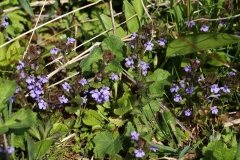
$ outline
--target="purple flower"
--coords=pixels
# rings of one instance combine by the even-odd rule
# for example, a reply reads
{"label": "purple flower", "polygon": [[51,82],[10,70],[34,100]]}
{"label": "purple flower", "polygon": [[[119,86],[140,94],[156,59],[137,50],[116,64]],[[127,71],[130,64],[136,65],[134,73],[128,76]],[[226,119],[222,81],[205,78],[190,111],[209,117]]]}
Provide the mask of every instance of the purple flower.
{"label": "purple flower", "polygon": [[235,76],[237,74],[234,72],[230,71],[228,75],[231,76]]}
{"label": "purple flower", "polygon": [[201,26],[200,31],[206,32],[210,29],[209,28],[208,26],[204,24],[204,25]]}
{"label": "purple flower", "polygon": [[51,55],[52,54],[53,54],[57,55],[60,50],[55,46],[50,50]]}
{"label": "purple flower", "polygon": [[61,103],[68,103],[68,99],[63,95],[62,96],[58,98]]}
{"label": "purple flower", "polygon": [[137,141],[139,137],[140,134],[135,131],[132,131],[131,134],[131,140],[133,140]]}
{"label": "purple flower", "polygon": [[8,22],[4,20],[3,19],[1,26],[5,28],[9,25],[9,22]]}
{"label": "purple flower", "polygon": [[146,76],[147,72],[147,68],[150,68],[148,64],[144,62],[140,61],[139,62],[138,67],[141,67],[142,68],[142,72],[143,76]]}
{"label": "purple flower", "polygon": [[90,91],[91,97],[95,99],[94,100],[98,103],[104,103],[108,101],[109,101],[110,94],[110,90],[109,92],[110,88],[108,87],[102,86],[102,87],[99,92],[98,89],[97,89]]}
{"label": "purple flower", "polygon": [[191,66],[187,66],[185,67],[184,68],[185,72],[191,72],[192,71],[192,67]]}
{"label": "purple flower", "polygon": [[82,99],[82,104],[86,104],[87,100],[87,95],[83,97],[81,97]]}
{"label": "purple flower", "polygon": [[176,102],[180,102],[182,100],[182,96],[181,98],[180,94],[175,94],[174,97],[174,101]]}
{"label": "purple flower", "polygon": [[185,22],[188,27],[192,28],[195,24],[196,23],[192,20],[190,21]]}
{"label": "purple flower", "polygon": [[226,27],[226,23],[225,23],[221,21],[219,24],[220,27]]}
{"label": "purple flower", "polygon": [[158,41],[158,43],[161,47],[162,46],[166,45],[167,41],[166,39],[162,38],[161,37]]}
{"label": "purple flower", "polygon": [[15,68],[17,68],[17,70],[21,70],[25,65],[26,64],[21,61],[19,61],[19,65]]}
{"label": "purple flower", "polygon": [[170,88],[170,92],[178,92],[179,88],[179,86],[175,84],[172,85],[174,86]]}
{"label": "purple flower", "polygon": [[155,151],[159,150],[159,148],[155,146],[151,146],[149,147],[151,151],[152,150],[153,152],[157,152]]}
{"label": "purple flower", "polygon": [[179,84],[181,88],[186,88],[186,86],[185,79],[184,79],[180,81]]}
{"label": "purple flower", "polygon": [[133,33],[131,39],[132,40],[133,40],[139,35],[137,33]]}
{"label": "purple flower", "polygon": [[21,71],[20,74],[20,78],[23,78],[21,79],[26,78],[24,71]]}
{"label": "purple flower", "polygon": [[110,77],[109,78],[114,81],[114,80],[118,80],[118,75],[113,73],[112,73]]}
{"label": "purple flower", "polygon": [[145,155],[144,151],[140,148],[139,149],[134,151],[136,158],[141,158]]}
{"label": "purple flower", "polygon": [[38,102],[38,106],[40,110],[41,109],[46,110],[47,103],[42,99],[41,98]]}
{"label": "purple flower", "polygon": [[210,108],[212,112],[212,114],[217,114],[218,113],[218,109],[217,106],[214,106]]}
{"label": "purple flower", "polygon": [[33,76],[29,76],[26,80],[27,83],[30,84],[35,82],[35,77]]}
{"label": "purple flower", "polygon": [[133,41],[130,41],[129,44],[131,47],[131,48],[135,48],[134,45]]}
{"label": "purple flower", "polygon": [[83,87],[85,85],[88,84],[87,80],[84,78],[82,78],[79,82]]}
{"label": "purple flower", "polygon": [[16,90],[15,93],[16,94],[18,94],[20,90],[20,87],[18,85]]}
{"label": "purple flower", "polygon": [[190,109],[188,109],[184,111],[186,117],[187,116],[191,116],[192,112]]}
{"label": "purple flower", "polygon": [[194,89],[193,85],[189,86],[186,88],[186,93],[189,94],[193,93]]}
{"label": "purple flower", "polygon": [[67,43],[67,45],[74,44],[75,40],[74,38],[69,38],[68,36],[67,41],[66,45]]}
{"label": "purple flower", "polygon": [[202,73],[198,78],[198,82],[205,80],[204,79],[204,77]]}
{"label": "purple flower", "polygon": [[134,66],[134,62],[132,57],[128,57],[130,58],[126,58],[125,61],[126,61],[125,66],[129,68],[136,68]]}
{"label": "purple flower", "polygon": [[7,20],[9,19],[9,14],[5,15],[4,19]]}
{"label": "purple flower", "polygon": [[69,91],[71,88],[71,86],[66,82],[62,84],[63,89],[68,92],[69,92]]}
{"label": "purple flower", "polygon": [[147,48],[145,49],[151,51],[153,46],[154,46],[154,44],[148,41],[149,42],[147,42],[143,45]]}
{"label": "purple flower", "polygon": [[216,93],[217,93],[221,90],[220,89],[217,84],[214,84],[210,86],[210,91]]}
{"label": "purple flower", "polygon": [[38,78],[40,83],[47,83],[49,79],[47,76],[43,75],[44,76],[40,76],[36,77]]}
{"label": "purple flower", "polygon": [[4,150],[0,148],[0,153],[6,153],[6,152],[9,154],[13,154],[11,153],[15,150],[14,149],[12,146],[8,146],[7,148],[7,152],[5,149]]}
{"label": "purple flower", "polygon": [[221,90],[225,93],[230,93],[230,88],[229,90],[228,86],[224,85],[224,87],[220,87],[220,91]]}

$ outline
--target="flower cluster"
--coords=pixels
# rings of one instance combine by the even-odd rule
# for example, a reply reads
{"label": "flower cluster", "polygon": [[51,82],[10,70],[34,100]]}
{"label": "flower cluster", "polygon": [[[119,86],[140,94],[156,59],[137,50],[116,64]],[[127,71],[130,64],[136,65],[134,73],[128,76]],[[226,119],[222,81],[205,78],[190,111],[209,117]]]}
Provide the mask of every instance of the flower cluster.
{"label": "flower cluster", "polygon": [[[138,61],[138,65],[136,65],[142,69],[142,75],[145,76],[147,75],[147,69],[151,67],[147,64],[147,63],[140,60]],[[134,63],[134,61],[132,57],[128,57],[130,58],[126,58],[125,61],[126,61],[125,66],[129,68],[135,68]]]}
{"label": "flower cluster", "polygon": [[203,24],[200,29],[200,31],[206,32],[210,29],[209,28],[207,25]]}
{"label": "flower cluster", "polygon": [[41,97],[44,93],[43,87],[42,86],[43,84],[48,82],[48,77],[46,76],[37,76],[37,78],[34,76],[29,76],[26,80],[26,81],[28,85],[27,87],[30,91],[30,96],[38,102],[38,105],[39,109],[43,109],[45,110],[47,106],[47,104]]}
{"label": "flower cluster", "polygon": [[2,20],[1,26],[5,28],[9,25],[9,22],[6,21],[9,19],[9,14],[7,14],[4,18],[4,20]]}
{"label": "flower cluster", "polygon": [[78,82],[83,86],[89,83],[88,82],[85,78],[84,78],[83,78]]}
{"label": "flower cluster", "polygon": [[71,87],[67,82],[66,82],[62,84],[63,89],[68,92],[70,91]]}
{"label": "flower cluster", "polygon": [[[134,151],[136,158],[143,158],[141,157],[145,156],[145,152],[141,149],[143,148],[139,148]],[[132,131],[131,134],[131,140],[132,140],[136,142],[140,139],[139,138],[140,134],[135,131]],[[155,146],[151,146],[148,148],[154,152],[156,152],[159,148]]]}
{"label": "flower cluster", "polygon": [[0,148],[0,153],[6,153],[7,152],[9,154],[13,154],[11,153],[15,150],[14,149],[12,146],[8,146],[7,149],[8,150]]}
{"label": "flower cluster", "polygon": [[109,78],[114,81],[114,80],[118,80],[118,75],[114,73],[113,72]]}
{"label": "flower cluster", "polygon": [[161,46],[165,46],[167,42],[167,40],[163,38],[161,38],[158,40],[158,44]]}
{"label": "flower cluster", "polygon": [[146,50],[151,51],[154,45],[154,44],[149,41],[145,43],[144,46],[145,48],[146,46]]}
{"label": "flower cluster", "polygon": [[94,100],[98,103],[104,103],[109,101],[110,94],[110,90],[109,92],[110,88],[108,87],[102,86],[102,89],[101,87],[100,91],[97,89],[90,91],[91,97],[95,99]]}
{"label": "flower cluster", "polygon": [[60,50],[61,49],[58,49],[55,45],[50,51],[51,54],[53,54],[57,55]]}
{"label": "flower cluster", "polygon": [[21,70],[24,66],[25,68],[25,63],[21,61],[19,61],[19,63],[16,68],[17,70]]}
{"label": "flower cluster", "polygon": [[188,27],[192,28],[195,24],[196,23],[192,20],[190,21],[185,22]]}
{"label": "flower cluster", "polygon": [[75,40],[74,38],[70,38],[68,36],[67,40],[67,43],[65,44],[69,45],[74,44]]}

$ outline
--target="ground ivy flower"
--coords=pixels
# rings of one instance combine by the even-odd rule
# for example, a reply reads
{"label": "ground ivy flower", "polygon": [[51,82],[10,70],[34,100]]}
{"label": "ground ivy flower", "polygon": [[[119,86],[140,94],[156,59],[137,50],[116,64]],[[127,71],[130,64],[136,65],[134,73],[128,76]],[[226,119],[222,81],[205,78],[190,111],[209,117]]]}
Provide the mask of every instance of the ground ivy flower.
{"label": "ground ivy flower", "polygon": [[159,149],[159,148],[155,146],[151,146],[149,147],[151,151],[152,150],[154,152],[158,151]]}
{"label": "ground ivy flower", "polygon": [[113,72],[109,78],[114,81],[114,80],[118,80],[118,75],[114,73]]}
{"label": "ground ivy flower", "polygon": [[50,80],[49,79],[47,76],[43,75],[44,76],[40,76],[36,77],[38,78],[40,83],[46,83]]}
{"label": "ground ivy flower", "polygon": [[53,54],[57,55],[60,50],[55,46],[50,50],[51,55],[52,54]]}
{"label": "ground ivy flower", "polygon": [[149,42],[147,42],[143,45],[147,48],[145,49],[151,51],[154,45],[154,44],[148,41]]}
{"label": "ground ivy flower", "polygon": [[62,86],[65,91],[69,92],[70,88],[71,90],[71,85],[70,87],[69,83],[66,82],[62,84]]}
{"label": "ground ivy flower", "polygon": [[192,20],[190,21],[185,22],[188,27],[192,28],[195,24],[196,23]]}
{"label": "ground ivy flower", "polygon": [[24,63],[21,61],[19,61],[19,63],[17,67],[16,66],[17,70],[21,70],[24,66],[25,68],[25,63]]}
{"label": "ground ivy flower", "polygon": [[67,43],[67,45],[74,44],[75,40],[74,38],[69,38],[68,36],[67,41],[66,45]]}
{"label": "ground ivy flower", "polygon": [[100,91],[97,89],[90,91],[91,97],[95,99],[94,100],[98,103],[104,103],[108,101],[109,101],[110,94],[110,90],[109,92],[110,88],[108,87],[102,86],[102,89],[101,87]]}
{"label": "ground ivy flower", "polygon": [[83,87],[85,85],[88,84],[87,80],[84,78],[82,78],[79,82]]}
{"label": "ground ivy flower", "polygon": [[220,91],[221,90],[225,93],[230,93],[230,88],[229,90],[228,86],[224,85],[224,87],[220,87]]}
{"label": "ground ivy flower", "polygon": [[2,150],[4,149],[0,148],[0,153],[6,153],[7,152],[9,154],[13,154],[11,153],[15,150],[14,149],[12,146],[8,146],[6,151],[6,149]]}
{"label": "ground ivy flower", "polygon": [[4,20],[3,20],[1,24],[2,27],[6,28],[9,24],[9,22],[8,22]]}
{"label": "ground ivy flower", "polygon": [[175,84],[172,85],[174,86],[170,88],[170,92],[178,92],[179,88],[179,86]]}
{"label": "ground ivy flower", "polygon": [[58,98],[61,103],[68,103],[68,99],[63,95],[62,96]]}
{"label": "ground ivy flower", "polygon": [[212,114],[217,114],[218,113],[218,109],[217,106],[214,106],[210,108],[212,112]]}
{"label": "ground ivy flower", "polygon": [[174,96],[174,100],[175,102],[179,102],[183,99],[182,98],[180,94],[175,94]]}
{"label": "ground ivy flower", "polygon": [[191,66],[187,66],[185,67],[184,68],[185,72],[191,72],[192,71],[192,67]]}
{"label": "ground ivy flower", "polygon": [[29,76],[26,80],[27,83],[30,84],[35,82],[35,77],[33,76]]}
{"label": "ground ivy flower", "polygon": [[87,100],[87,95],[83,96],[85,97],[81,97],[82,99],[82,104],[86,104]]}
{"label": "ground ivy flower", "polygon": [[193,93],[194,89],[193,85],[189,86],[186,88],[186,93],[189,94]]}
{"label": "ground ivy flower", "polygon": [[125,66],[129,68],[136,68],[134,66],[134,62],[132,57],[128,57],[130,58],[126,58],[125,61],[126,61]]}
{"label": "ground ivy flower", "polygon": [[179,84],[181,88],[186,88],[186,86],[185,79],[184,79],[180,81]]}
{"label": "ground ivy flower", "polygon": [[204,24],[204,25],[201,26],[200,31],[206,32],[210,29],[209,28],[208,26]]}
{"label": "ground ivy flower", "polygon": [[218,93],[220,90],[220,89],[217,84],[214,84],[210,86],[210,90],[213,94],[214,91],[214,93]]}
{"label": "ground ivy flower", "polygon": [[158,41],[158,43],[161,47],[162,46],[166,45],[167,41],[166,39],[162,38],[161,37]]}
{"label": "ground ivy flower", "polygon": [[234,72],[230,71],[228,75],[231,76],[235,76],[237,74]]}
{"label": "ground ivy flower", "polygon": [[134,151],[136,158],[142,158],[144,155],[145,157],[145,155],[144,151],[140,148],[139,149]]}
{"label": "ground ivy flower", "polygon": [[198,82],[205,80],[204,79],[204,77],[202,73],[198,78]]}
{"label": "ground ivy flower", "polygon": [[140,134],[135,131],[132,131],[131,134],[131,140],[133,140],[137,141],[139,137]]}
{"label": "ground ivy flower", "polygon": [[186,117],[187,116],[191,116],[192,112],[190,109],[188,109],[184,111]]}
{"label": "ground ivy flower", "polygon": [[138,67],[141,67],[142,68],[142,72],[143,76],[146,76],[147,74],[147,68],[150,68],[148,64],[144,62],[140,61],[139,62]]}
{"label": "ground ivy flower", "polygon": [[47,104],[43,99],[39,99],[41,100],[38,100],[38,105],[39,109],[41,109],[46,110]]}
{"label": "ground ivy flower", "polygon": [[24,71],[21,71],[20,74],[20,78],[23,78],[21,79],[26,78]]}
{"label": "ground ivy flower", "polygon": [[139,35],[137,33],[133,33],[131,39],[132,40],[133,40]]}

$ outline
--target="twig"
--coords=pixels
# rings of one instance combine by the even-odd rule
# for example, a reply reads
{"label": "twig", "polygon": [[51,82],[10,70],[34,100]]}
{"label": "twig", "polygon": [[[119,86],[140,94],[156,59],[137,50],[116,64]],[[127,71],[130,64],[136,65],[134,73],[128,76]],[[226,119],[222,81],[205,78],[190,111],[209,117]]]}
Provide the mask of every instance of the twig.
{"label": "twig", "polygon": [[38,27],[32,29],[22,34],[15,38],[14,38],[7,42],[1,45],[0,44],[0,48],[1,48],[14,41],[28,34],[29,33],[30,33],[48,24],[53,22],[66,16],[76,12],[83,9],[87,8],[96,4],[97,4],[103,0],[98,0],[98,1],[82,7],[74,10],[58,17],[43,24],[38,26]]}
{"label": "twig", "polygon": [[[55,3],[57,1],[46,1],[48,2],[44,1],[38,1],[30,3],[30,6],[34,7],[35,6],[51,5]],[[19,9],[23,8],[21,7],[14,7],[7,9],[3,10],[3,12],[7,13],[5,12],[9,12]],[[67,3],[70,1],[68,0],[60,0],[60,3],[65,4],[63,3]]]}
{"label": "twig", "polygon": [[[33,36],[34,34],[34,32],[32,32],[31,36],[25,51],[23,55],[23,60],[28,50],[30,44]],[[37,26],[41,15],[45,6],[45,5],[44,3],[42,7],[39,15],[34,28],[38,27]],[[45,1],[46,3],[46,0]]]}
{"label": "twig", "polygon": [[116,36],[116,28],[114,18],[112,4],[112,0],[109,0],[109,6],[111,18],[113,31],[113,35]]}

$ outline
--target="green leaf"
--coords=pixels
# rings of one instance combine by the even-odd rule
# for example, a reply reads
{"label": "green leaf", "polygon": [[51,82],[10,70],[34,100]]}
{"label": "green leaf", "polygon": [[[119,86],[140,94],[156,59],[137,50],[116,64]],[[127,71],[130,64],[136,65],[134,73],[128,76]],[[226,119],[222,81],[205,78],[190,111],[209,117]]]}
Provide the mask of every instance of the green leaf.
{"label": "green leaf", "polygon": [[33,151],[33,155],[34,159],[38,159],[45,155],[51,146],[53,141],[51,140],[42,140],[36,143]]}
{"label": "green leaf", "polygon": [[0,129],[0,135],[2,135],[2,134],[7,132],[9,129],[9,128],[5,126],[1,126]]}
{"label": "green leaf", "polygon": [[24,128],[30,127],[32,124],[36,122],[37,117],[36,116],[36,112],[35,114],[32,110],[21,108],[21,109],[17,111],[17,112],[13,114],[6,120],[4,125],[8,127],[13,129]]}
{"label": "green leaf", "polygon": [[93,141],[95,144],[94,153],[97,159],[98,158],[104,158],[105,156],[105,154],[113,155],[118,153],[122,147],[122,143],[119,137],[115,139],[114,139],[112,135],[109,131],[106,131],[99,133],[94,137]]}
{"label": "green leaf", "polygon": [[208,147],[203,147],[202,152],[205,157],[212,158],[213,156],[213,152],[219,148],[219,146],[223,146],[223,143],[222,142],[217,140],[217,141],[210,142],[207,146]]}
{"label": "green leaf", "polygon": [[12,133],[14,142],[14,147],[23,149],[24,151],[25,147],[25,141],[24,134],[21,135],[13,134]]}
{"label": "green leaf", "polygon": [[114,60],[115,61],[113,61],[106,66],[105,71],[108,72],[109,71],[114,72],[118,74],[122,71],[122,67],[120,63]]}
{"label": "green leaf", "polygon": [[132,106],[130,101],[126,96],[122,96],[121,98],[117,100],[117,103],[119,107],[120,108],[114,109],[114,113],[117,115],[121,115],[121,116],[125,114],[126,113],[131,110]]}
{"label": "green leaf", "polygon": [[41,140],[41,136],[39,131],[36,125],[34,123],[28,131],[27,131],[29,134],[30,135],[34,138],[39,139],[37,140]]}
{"label": "green leaf", "polygon": [[92,126],[96,125],[101,124],[102,119],[98,112],[94,110],[88,110],[84,112],[86,113],[85,114],[82,120],[83,120],[83,122],[85,125]]}
{"label": "green leaf", "polygon": [[15,41],[15,42],[11,44],[11,45],[8,49],[6,55],[6,59],[10,59],[12,56],[13,55],[17,53],[18,52],[18,48],[22,48],[21,47],[18,40]]}
{"label": "green leaf", "polygon": [[[107,30],[109,29],[113,27],[112,26],[111,18],[103,14],[100,15],[100,21],[104,24],[102,24],[106,31]],[[121,26],[120,26],[116,28],[116,35],[121,38],[125,37],[126,35],[126,34]],[[108,32],[112,35],[113,35],[113,31]],[[119,24],[115,22],[115,26],[116,26]]]}
{"label": "green leaf", "polygon": [[87,57],[80,62],[80,66],[82,70],[83,76],[87,76],[87,75],[91,74],[91,67],[93,62],[97,62],[98,60],[102,59],[103,53],[100,48],[100,47],[97,46],[93,48],[93,49]]}
{"label": "green leaf", "polygon": [[10,63],[10,61],[6,59],[7,60],[4,60],[0,61],[0,66],[8,66]]}
{"label": "green leaf", "polygon": [[165,85],[171,85],[171,84],[168,79],[170,77],[170,73],[167,71],[160,69],[156,69],[158,70],[155,70],[153,74],[149,76],[147,76],[147,82],[153,82],[149,87],[150,94],[161,97],[165,93],[164,88]]}
{"label": "green leaf", "polygon": [[25,11],[29,13],[31,17],[34,17],[33,11],[31,9],[28,1],[26,0],[19,0],[20,5],[25,9]]}
{"label": "green leaf", "polygon": [[213,156],[218,160],[234,160],[236,153],[236,148],[232,148],[230,149],[222,147],[224,146],[219,146],[219,148],[213,152]]}
{"label": "green leaf", "polygon": [[231,34],[221,33],[199,33],[197,34],[193,34],[179,37],[178,39],[172,41],[168,46],[166,53],[166,57],[172,57],[182,55],[184,55],[195,52],[202,51],[213,48],[215,48],[232,44],[239,42],[240,38],[240,37]]}
{"label": "green leaf", "polygon": [[190,146],[185,146],[183,150],[180,152],[178,160],[181,160],[182,158],[190,148]]}
{"label": "green leaf", "polygon": [[[1,52],[0,57],[0,61],[1,61],[5,60],[6,56],[5,52],[6,54],[6,46],[4,46],[0,48],[0,54]],[[5,43],[4,34],[3,36],[2,32],[0,32],[0,45],[4,44]]]}
{"label": "green leaf", "polygon": [[[127,24],[128,29],[130,32],[131,33],[137,32],[139,28],[140,24],[139,23],[138,17],[136,16],[130,20],[126,22]],[[124,12],[126,20],[130,18],[136,14],[133,7],[128,1],[124,0]]]}
{"label": "green leaf", "polygon": [[102,49],[105,50],[109,50],[113,53],[112,54],[116,56],[114,60],[116,60],[118,62],[122,61],[124,58],[123,53],[125,48],[123,47],[125,47],[123,42],[122,42],[120,38],[114,36],[110,36],[106,38],[105,38],[102,43]]}
{"label": "green leaf", "polygon": [[[223,52],[215,52],[210,55],[212,55],[209,59],[208,61],[207,59],[207,63],[213,66],[221,66],[225,64],[223,63],[230,62],[230,58]],[[212,57],[216,57],[217,58],[212,58]]]}
{"label": "green leaf", "polygon": [[[142,5],[141,0],[131,0],[131,4],[132,3],[134,8],[137,13],[140,20],[141,20],[142,16],[144,12],[143,6]],[[143,0],[144,6],[146,4],[146,0]]]}
{"label": "green leaf", "polygon": [[69,130],[68,126],[64,124],[60,123],[54,123],[52,128],[50,132],[50,136],[51,135],[57,132],[64,133],[68,132]]}
{"label": "green leaf", "polygon": [[10,81],[6,80],[6,81],[0,84],[0,103],[4,103],[12,97],[16,90],[17,89],[17,85],[15,81]]}

